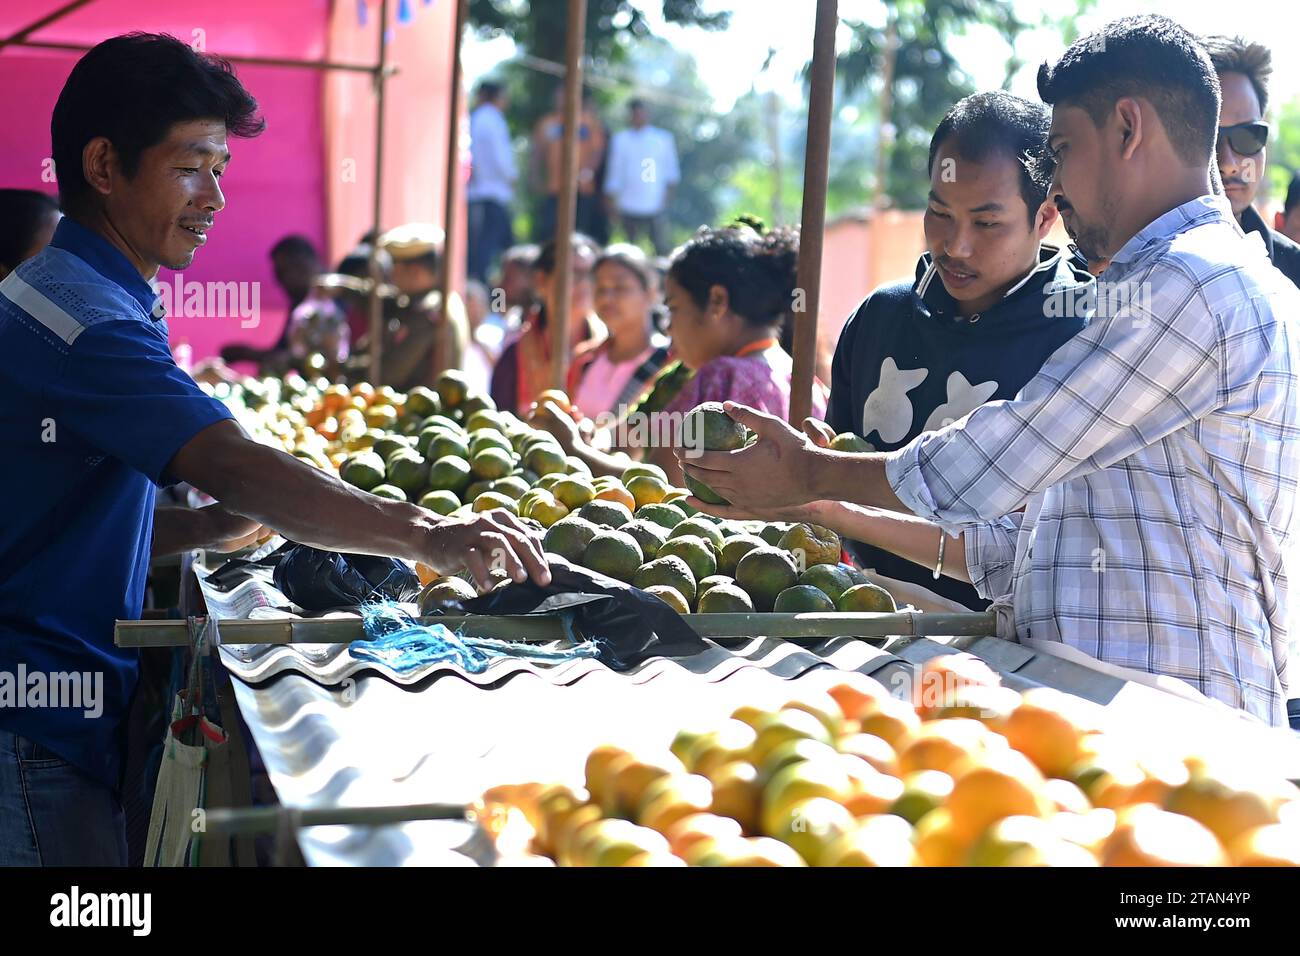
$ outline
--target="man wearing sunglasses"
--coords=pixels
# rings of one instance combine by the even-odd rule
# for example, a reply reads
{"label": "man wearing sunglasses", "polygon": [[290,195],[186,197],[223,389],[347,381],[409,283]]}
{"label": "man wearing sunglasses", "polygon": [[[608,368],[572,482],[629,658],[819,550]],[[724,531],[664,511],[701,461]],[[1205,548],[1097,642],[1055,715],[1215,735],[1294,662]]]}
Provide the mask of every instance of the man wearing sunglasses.
{"label": "man wearing sunglasses", "polygon": [[1268,96],[1267,82],[1271,72],[1271,53],[1267,47],[1235,37],[1210,36],[1202,39],[1219,79],[1222,96],[1216,152],[1218,166],[1224,189],[1238,223],[1245,232],[1258,234],[1275,266],[1295,284],[1300,287],[1300,246],[1284,235],[1270,228],[1252,204],[1265,172],[1269,128],[1264,119]]}

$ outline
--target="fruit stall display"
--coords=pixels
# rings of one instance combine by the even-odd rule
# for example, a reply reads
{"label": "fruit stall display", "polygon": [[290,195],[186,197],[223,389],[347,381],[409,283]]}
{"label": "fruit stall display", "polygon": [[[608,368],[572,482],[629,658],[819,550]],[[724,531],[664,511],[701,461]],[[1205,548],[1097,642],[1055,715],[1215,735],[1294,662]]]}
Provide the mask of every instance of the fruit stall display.
{"label": "fruit stall display", "polygon": [[773,711],[744,705],[718,726],[682,729],[659,751],[634,753],[610,743],[591,750],[578,780],[496,786],[483,794],[472,813],[495,841],[500,865],[623,866],[1300,866],[1300,788],[1239,755],[1173,750],[1106,729],[1101,711],[1081,699],[1045,687],[1020,693],[999,685],[997,676],[976,658],[952,654],[927,663],[912,689],[912,701],[897,698],[877,681],[851,673],[826,693],[806,694]]}
{"label": "fruit stall display", "polygon": [[[584,462],[566,454],[553,436],[496,407],[490,397],[472,392],[460,372],[444,372],[433,389],[418,387],[405,394],[361,383],[350,388],[291,376],[204,387],[230,406],[251,436],[285,450],[371,494],[413,503],[443,516],[503,509],[545,528],[545,549],[567,560],[641,588],[683,613],[887,612],[897,610],[892,596],[842,560],[839,536],[818,525],[721,520],[694,510],[685,503],[692,490],[703,500],[720,501],[707,486],[673,487],[658,466],[633,463],[620,476],[592,476]],[[693,410],[681,428],[711,450],[741,447],[749,438],[746,428],[727,417],[715,402]],[[472,597],[474,592],[465,576],[437,577],[421,567],[422,606]],[[562,391],[544,396],[569,407]]]}

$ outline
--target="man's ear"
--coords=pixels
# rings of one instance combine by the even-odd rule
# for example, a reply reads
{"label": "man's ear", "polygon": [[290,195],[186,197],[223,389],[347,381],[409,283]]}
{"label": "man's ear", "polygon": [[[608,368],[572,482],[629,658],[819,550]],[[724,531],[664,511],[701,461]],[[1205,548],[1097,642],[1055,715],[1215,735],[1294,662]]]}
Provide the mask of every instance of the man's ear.
{"label": "man's ear", "polygon": [[1059,217],[1059,211],[1054,201],[1050,199],[1041,204],[1035,218],[1034,229],[1040,242],[1044,240],[1051,231]]}
{"label": "man's ear", "polygon": [[1286,221],[1286,214],[1280,211],[1275,213],[1274,218],[1274,225],[1273,227],[1275,231],[1282,231]]}
{"label": "man's ear", "polygon": [[1116,101],[1111,118],[1116,123],[1120,138],[1121,158],[1130,160],[1144,139],[1144,111],[1139,101],[1133,97],[1121,97]]}
{"label": "man's ear", "polygon": [[83,176],[92,189],[102,195],[111,193],[115,178],[120,174],[120,166],[118,156],[110,140],[103,136],[93,138],[84,145],[82,157]]}

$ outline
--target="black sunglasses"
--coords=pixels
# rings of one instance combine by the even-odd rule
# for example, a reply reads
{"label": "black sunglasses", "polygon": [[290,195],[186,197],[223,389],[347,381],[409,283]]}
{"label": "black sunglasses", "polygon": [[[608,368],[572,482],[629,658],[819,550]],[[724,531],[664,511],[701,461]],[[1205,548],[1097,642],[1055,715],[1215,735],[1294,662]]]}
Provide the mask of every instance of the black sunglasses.
{"label": "black sunglasses", "polygon": [[1261,122],[1249,122],[1218,128],[1218,136],[1220,140],[1226,139],[1233,151],[1237,154],[1243,156],[1252,156],[1260,152],[1266,145],[1269,129],[1268,124]]}

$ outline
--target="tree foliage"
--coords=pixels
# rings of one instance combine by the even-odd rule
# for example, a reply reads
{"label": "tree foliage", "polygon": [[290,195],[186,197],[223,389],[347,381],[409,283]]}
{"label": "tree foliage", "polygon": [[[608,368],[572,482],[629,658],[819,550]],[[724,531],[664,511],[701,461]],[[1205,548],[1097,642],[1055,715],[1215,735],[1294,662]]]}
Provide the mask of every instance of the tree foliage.
{"label": "tree foliage", "polygon": [[[930,136],[946,111],[957,100],[976,91],[975,81],[951,49],[951,41],[978,26],[991,27],[1006,48],[1006,64],[1002,84],[1004,89],[1025,63],[1016,55],[1017,41],[1025,31],[1046,25],[1072,38],[1075,18],[1092,6],[1092,0],[1081,0],[1075,14],[1063,21],[1051,21],[1046,15],[1037,23],[1023,20],[1012,0],[883,0],[889,18],[895,22],[897,34],[890,120],[893,143],[886,142],[889,151],[885,191],[895,205],[916,209],[925,203],[926,184],[924,174]],[[879,78],[883,75],[888,45],[887,25],[846,19],[852,35],[850,47],[837,57],[838,93],[842,103],[860,105],[869,122],[878,124],[880,87]],[[874,169],[875,149],[867,163]]]}

